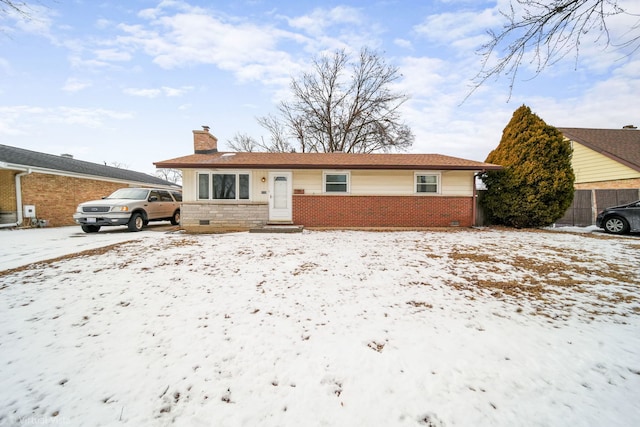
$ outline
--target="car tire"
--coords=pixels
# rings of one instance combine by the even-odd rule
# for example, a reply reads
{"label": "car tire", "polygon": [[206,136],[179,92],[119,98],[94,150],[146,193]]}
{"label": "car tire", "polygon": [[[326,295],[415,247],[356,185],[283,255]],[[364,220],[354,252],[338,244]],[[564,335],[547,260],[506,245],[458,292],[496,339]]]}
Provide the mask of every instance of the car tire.
{"label": "car tire", "polygon": [[81,227],[84,232],[87,233],[95,233],[99,231],[100,230],[100,226],[92,225],[82,225]]}
{"label": "car tire", "polygon": [[605,219],[604,224],[604,230],[609,233],[614,234],[626,234],[629,230],[629,225],[627,221],[623,218],[619,216],[612,216]]}
{"label": "car tire", "polygon": [[172,225],[179,225],[180,223],[180,210],[176,210],[173,215],[170,221]]}
{"label": "car tire", "polygon": [[139,213],[134,213],[131,217],[128,223],[128,230],[132,232],[137,232],[141,231],[144,225],[144,221],[143,216]]}

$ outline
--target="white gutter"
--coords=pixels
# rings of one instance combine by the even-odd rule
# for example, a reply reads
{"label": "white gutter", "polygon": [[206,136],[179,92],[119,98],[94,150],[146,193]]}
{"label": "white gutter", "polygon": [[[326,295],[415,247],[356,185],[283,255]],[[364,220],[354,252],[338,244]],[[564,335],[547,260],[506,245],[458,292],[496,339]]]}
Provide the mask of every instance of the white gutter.
{"label": "white gutter", "polygon": [[0,228],[15,227],[20,226],[23,221],[23,212],[21,192],[21,177],[32,173],[32,170],[30,168],[23,172],[19,173],[15,175],[16,200],[17,216],[17,222],[13,223],[5,224],[0,224]]}

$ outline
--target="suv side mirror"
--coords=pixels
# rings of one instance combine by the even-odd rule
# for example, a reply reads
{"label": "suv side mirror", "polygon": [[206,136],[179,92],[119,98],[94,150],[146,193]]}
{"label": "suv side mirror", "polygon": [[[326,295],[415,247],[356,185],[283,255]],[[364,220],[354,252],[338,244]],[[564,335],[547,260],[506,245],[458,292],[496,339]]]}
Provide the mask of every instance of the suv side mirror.
{"label": "suv side mirror", "polygon": [[154,202],[158,201],[158,197],[156,196],[151,196],[149,199],[150,202]]}

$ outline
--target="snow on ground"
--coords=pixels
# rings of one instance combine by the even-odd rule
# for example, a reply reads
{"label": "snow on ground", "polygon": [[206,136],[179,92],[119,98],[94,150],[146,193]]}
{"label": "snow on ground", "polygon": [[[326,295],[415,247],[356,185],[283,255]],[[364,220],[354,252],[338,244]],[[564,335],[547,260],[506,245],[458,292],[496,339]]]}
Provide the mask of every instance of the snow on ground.
{"label": "snow on ground", "polygon": [[[78,252],[103,247],[108,245],[137,240],[144,240],[162,236],[157,233],[144,232],[140,233],[129,233],[126,226],[120,227],[103,227],[99,233],[91,234],[84,233],[78,225],[71,227],[12,229],[0,230],[0,271],[5,270]],[[150,225],[144,230],[164,232],[175,229],[177,227],[167,226],[168,222],[159,222]]]}
{"label": "snow on ground", "polygon": [[[76,238],[70,229],[0,231],[3,249],[20,241],[19,252],[28,253],[38,231],[55,249],[42,250],[55,257],[92,248],[83,254],[6,270],[22,264],[15,259],[0,264],[0,425],[139,426],[394,426],[633,426],[640,417],[640,240],[596,234],[492,229],[394,232],[308,231],[298,234],[257,234],[191,235],[172,232],[100,233]],[[119,244],[101,250],[98,244]]]}

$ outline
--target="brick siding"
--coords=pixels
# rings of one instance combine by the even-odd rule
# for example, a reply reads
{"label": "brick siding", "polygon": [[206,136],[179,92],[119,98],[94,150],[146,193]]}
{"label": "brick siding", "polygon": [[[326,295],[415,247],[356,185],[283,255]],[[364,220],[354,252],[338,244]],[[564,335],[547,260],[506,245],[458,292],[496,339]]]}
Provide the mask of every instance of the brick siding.
{"label": "brick siding", "polygon": [[623,180],[608,181],[585,183],[575,184],[575,190],[590,189],[640,189],[640,179],[625,179]]}
{"label": "brick siding", "polygon": [[473,225],[473,197],[389,196],[327,196],[293,195],[293,222],[308,227],[439,227],[457,225],[464,227],[469,227]]}
{"label": "brick siding", "polygon": [[0,170],[0,212],[14,212],[16,208],[15,181],[15,176],[16,172],[8,170]]}
{"label": "brick siding", "polygon": [[[127,187],[128,184],[103,181],[37,173],[32,173],[21,178],[22,194],[22,205],[35,205],[37,218],[47,220],[51,226],[75,225],[72,216],[78,204],[87,201],[101,198],[110,194],[118,188]],[[14,194],[12,210],[15,211],[15,186],[13,181],[10,189]]]}

